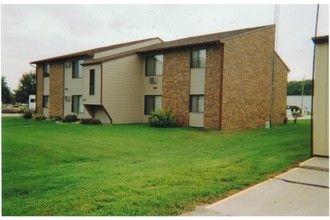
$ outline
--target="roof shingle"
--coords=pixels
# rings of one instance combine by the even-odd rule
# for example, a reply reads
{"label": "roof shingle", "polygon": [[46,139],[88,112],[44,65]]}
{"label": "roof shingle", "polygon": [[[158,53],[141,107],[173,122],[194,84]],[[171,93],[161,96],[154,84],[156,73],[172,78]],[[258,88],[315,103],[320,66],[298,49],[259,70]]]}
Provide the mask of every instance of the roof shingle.
{"label": "roof shingle", "polygon": [[35,64],[44,62],[48,62],[67,59],[72,59],[80,57],[93,57],[95,53],[104,51],[114,49],[121,47],[128,46],[138,43],[145,42],[143,41],[148,41],[154,39],[158,39],[162,41],[160,38],[156,37],[155,38],[151,38],[140,40],[129,42],[112,45],[104,47],[101,47],[83,51],[73,53],[59,56],[49,58],[35,61],[32,61],[31,64]]}
{"label": "roof shingle", "polygon": [[243,34],[247,34],[256,31],[263,29],[268,28],[274,27],[274,25],[265,25],[267,26],[262,26],[256,27],[237,30],[232,31],[222,32],[210,34],[191,37],[175,40],[161,43],[145,47],[138,50],[139,53],[152,52],[161,50],[174,48],[187,46],[198,45],[213,43],[224,41],[232,38],[237,37]]}

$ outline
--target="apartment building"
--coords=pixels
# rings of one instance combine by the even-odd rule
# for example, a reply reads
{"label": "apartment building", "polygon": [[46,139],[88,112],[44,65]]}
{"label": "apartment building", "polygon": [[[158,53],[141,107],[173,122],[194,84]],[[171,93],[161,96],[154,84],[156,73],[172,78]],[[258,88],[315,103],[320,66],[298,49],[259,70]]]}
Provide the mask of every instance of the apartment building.
{"label": "apartment building", "polygon": [[248,128],[263,127],[268,120],[273,124],[282,123],[286,115],[286,94],[287,76],[289,69],[274,50],[275,32],[275,25],[264,26],[198,36],[165,42],[158,38],[153,38],[100,48],[32,62],[37,65],[37,112],[42,113],[47,116],[63,116],[67,114],[77,113],[79,118],[98,118],[104,123],[120,124],[125,123],[146,123],[152,110],[169,107],[177,117],[179,124],[185,126],[202,127],[220,130],[230,130]]}

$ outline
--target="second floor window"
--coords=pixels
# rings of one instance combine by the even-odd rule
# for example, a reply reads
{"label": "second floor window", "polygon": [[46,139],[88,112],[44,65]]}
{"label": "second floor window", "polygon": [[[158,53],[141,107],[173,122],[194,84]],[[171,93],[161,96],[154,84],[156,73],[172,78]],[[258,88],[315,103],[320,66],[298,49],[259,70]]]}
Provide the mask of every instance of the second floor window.
{"label": "second floor window", "polygon": [[81,65],[83,62],[83,60],[75,60],[73,61],[72,62],[72,78],[82,78],[83,70],[82,66]]}
{"label": "second floor window", "polygon": [[191,53],[191,68],[205,68],[206,60],[206,49],[201,49],[199,50],[193,50]]}
{"label": "second floor window", "polygon": [[146,58],[146,62],[145,75],[148,76],[163,75],[163,55],[155,55],[151,56],[147,56]]}
{"label": "second floor window", "polygon": [[45,77],[49,77],[50,73],[50,64],[48,63],[46,64],[44,64],[43,67],[43,76]]}
{"label": "second floor window", "polygon": [[89,95],[95,95],[95,70],[93,69],[90,70],[89,85]]}

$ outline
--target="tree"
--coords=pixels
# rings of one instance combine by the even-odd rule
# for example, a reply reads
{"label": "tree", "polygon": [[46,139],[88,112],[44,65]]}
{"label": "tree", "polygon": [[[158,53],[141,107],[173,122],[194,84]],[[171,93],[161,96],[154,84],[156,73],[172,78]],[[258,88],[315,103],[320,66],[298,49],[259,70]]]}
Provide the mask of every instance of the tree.
{"label": "tree", "polygon": [[304,82],[304,94],[302,95],[312,95],[312,80],[306,80],[304,81],[289,81],[287,85],[287,95],[301,95],[302,91],[302,88]]}
{"label": "tree", "polygon": [[12,102],[12,94],[9,87],[8,87],[5,76],[1,76],[1,91],[2,97],[1,101],[3,104],[7,104]]}
{"label": "tree", "polygon": [[26,103],[28,102],[28,98],[30,94],[36,94],[36,75],[34,71],[31,71],[24,73],[19,80],[19,86],[17,90],[14,90],[14,98],[16,102],[21,103]]}

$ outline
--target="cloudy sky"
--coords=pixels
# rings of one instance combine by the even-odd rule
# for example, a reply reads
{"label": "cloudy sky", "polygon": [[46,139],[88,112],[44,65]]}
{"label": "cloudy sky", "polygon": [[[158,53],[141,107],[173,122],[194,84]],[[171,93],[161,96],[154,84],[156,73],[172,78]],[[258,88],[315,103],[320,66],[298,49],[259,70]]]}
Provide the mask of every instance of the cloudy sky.
{"label": "cloudy sky", "polygon": [[[98,47],[152,37],[159,37],[165,41],[173,40],[186,37],[251,27],[273,24],[275,8],[273,4],[261,5],[250,4],[246,5],[228,5],[222,4],[210,5],[119,5],[24,5],[14,4],[16,5],[1,5],[1,74],[6,77],[8,84],[12,90],[17,88],[19,78],[23,73],[35,69],[28,64],[32,61]],[[310,37],[314,37],[316,16],[316,5],[290,5],[286,4],[278,6],[277,39],[277,50],[279,54],[291,70],[288,80],[302,80],[304,76],[309,80],[312,76],[312,67],[313,45]],[[329,10],[327,5],[320,5],[318,36],[328,35]]]}

